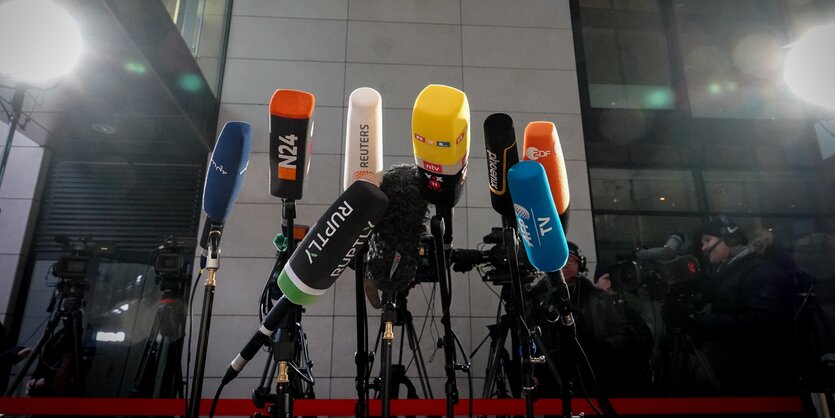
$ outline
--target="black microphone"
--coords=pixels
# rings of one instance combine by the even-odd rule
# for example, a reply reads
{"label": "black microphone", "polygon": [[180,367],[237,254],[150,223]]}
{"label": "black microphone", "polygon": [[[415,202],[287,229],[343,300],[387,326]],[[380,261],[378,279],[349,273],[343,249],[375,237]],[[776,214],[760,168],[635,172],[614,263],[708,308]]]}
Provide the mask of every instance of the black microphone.
{"label": "black microphone", "polygon": [[519,161],[513,122],[509,115],[501,113],[495,113],[487,117],[484,122],[484,134],[488,168],[488,183],[492,205],[495,211],[504,217],[511,218],[515,216],[511,194],[507,184],[507,173],[510,168]]}
{"label": "black microphone", "polygon": [[274,92],[270,102],[270,148],[269,152],[270,162],[270,192],[272,196],[281,198],[298,200],[302,198],[304,176],[309,167],[309,159],[307,155],[312,144],[312,137],[313,124],[311,120],[315,104],[315,97],[311,94],[303,91],[280,89]]}
{"label": "black microphone", "polygon": [[428,203],[420,194],[419,174],[417,167],[412,164],[394,165],[384,173],[380,188],[387,196],[389,203],[387,207],[368,242],[368,259],[365,274],[375,282],[377,289],[386,292],[398,292],[407,289],[413,280],[419,263],[418,252],[421,236],[426,234],[425,224],[427,219]]}
{"label": "black microphone", "polygon": [[636,253],[636,259],[639,261],[669,261],[676,257],[677,253],[683,242],[683,236],[673,233],[662,247],[641,250]]}
{"label": "black microphone", "polygon": [[221,383],[226,384],[236,377],[246,364],[269,339],[292,304],[305,305],[312,303],[319,299],[342,273],[371,234],[375,224],[379,221],[388,203],[386,196],[377,186],[365,181],[356,181],[330,206],[305,237],[290,258],[278,278],[278,283],[283,295],[266,316],[258,330],[235,359],[231,363]]}
{"label": "black microphone", "polygon": [[250,124],[243,122],[233,122],[225,123],[219,135],[212,153],[204,184],[203,205],[206,218],[200,238],[199,243],[202,250],[200,262],[201,269],[205,268],[208,254],[208,242],[211,231],[221,234],[226,220],[234,205],[243,183],[251,149],[252,131]]}

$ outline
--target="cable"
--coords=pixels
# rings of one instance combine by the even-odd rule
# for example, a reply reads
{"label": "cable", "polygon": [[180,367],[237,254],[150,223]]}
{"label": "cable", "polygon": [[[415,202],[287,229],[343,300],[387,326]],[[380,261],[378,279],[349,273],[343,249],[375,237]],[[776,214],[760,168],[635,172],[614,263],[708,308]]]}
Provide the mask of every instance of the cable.
{"label": "cable", "polygon": [[[212,402],[209,413],[208,417],[212,418],[214,415],[217,404],[222,391],[225,386],[225,384],[221,383],[218,388]],[[199,403],[198,405],[198,410],[199,408]]]}
{"label": "cable", "polygon": [[[593,369],[589,360],[579,340],[575,334],[574,341],[578,351],[582,356],[592,378],[594,384],[597,389],[599,398],[603,398],[603,395],[600,393],[601,389]],[[597,414],[604,415],[590,400],[587,395],[586,397],[589,403]],[[582,380],[582,374],[579,370],[579,363],[578,366],[578,374],[580,381],[582,387],[583,385]],[[613,407],[608,415],[617,416],[616,412]],[[585,388],[583,386],[583,391],[585,392]]]}

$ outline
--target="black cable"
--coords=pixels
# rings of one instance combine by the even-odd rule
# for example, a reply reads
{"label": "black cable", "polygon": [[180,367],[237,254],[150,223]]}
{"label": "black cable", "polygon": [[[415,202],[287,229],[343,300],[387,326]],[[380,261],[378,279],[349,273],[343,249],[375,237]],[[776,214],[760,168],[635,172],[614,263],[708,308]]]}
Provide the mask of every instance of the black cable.
{"label": "black cable", "polygon": [[[589,360],[577,337],[575,336],[574,341],[576,345],[578,351],[582,356],[592,378],[594,385],[598,392],[599,397],[603,397],[601,393],[601,389],[593,369]],[[594,406],[590,399],[587,399],[593,408],[598,414],[603,415],[598,408]],[[609,415],[617,416],[616,411],[612,408]],[[582,386],[582,372],[581,374],[578,369],[578,375]],[[579,363],[578,366],[579,369]]]}
{"label": "black cable", "polygon": [[[214,416],[215,410],[220,396],[222,391],[225,386],[225,384],[221,383],[218,388],[212,402],[209,413],[208,417],[211,418]],[[199,410],[199,402],[197,406]],[[198,410],[198,414],[199,416],[199,412]]]}
{"label": "black cable", "polygon": [[186,367],[184,400],[186,400],[186,416],[190,416],[188,409],[189,409],[189,400],[188,402],[189,386],[188,381],[190,374],[191,348],[193,329],[193,307],[194,297],[199,282],[203,272],[202,268],[194,281],[189,299],[188,308],[189,313],[188,320],[188,335],[187,344]]}
{"label": "black cable", "polygon": [[584,381],[582,377],[582,373],[579,363],[575,365],[578,376],[578,380],[579,386],[584,398],[590,407],[594,410],[597,415],[603,415],[599,408],[593,403],[585,386]]}

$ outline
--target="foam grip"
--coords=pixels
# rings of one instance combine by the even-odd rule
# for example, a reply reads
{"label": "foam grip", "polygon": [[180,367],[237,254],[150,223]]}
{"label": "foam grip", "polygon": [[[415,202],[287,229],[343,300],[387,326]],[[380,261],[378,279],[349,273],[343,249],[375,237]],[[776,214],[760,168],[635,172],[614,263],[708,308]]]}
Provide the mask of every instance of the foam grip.
{"label": "foam grip", "polygon": [[380,94],[374,88],[362,87],[353,91],[350,96],[348,105],[344,167],[343,188],[347,189],[352,183],[358,180],[364,180],[380,186],[383,168],[383,149],[382,102]]}
{"label": "foam grip", "polygon": [[556,127],[552,122],[542,121],[536,121],[528,124],[525,130],[524,145],[524,160],[536,161],[544,167],[549,183],[551,192],[554,198],[558,213],[562,215],[568,210],[570,199],[567,171]]}
{"label": "foam grip", "polygon": [[269,151],[270,165],[270,192],[272,196],[288,199],[302,199],[303,185],[304,176],[309,168],[309,156],[312,143],[312,134],[313,124],[312,119],[315,102],[315,97],[308,92],[286,89],[280,89],[275,91],[270,101],[269,109],[270,115]]}
{"label": "foam grip", "polygon": [[511,194],[507,185],[507,171],[519,161],[513,122],[509,115],[501,113],[495,113],[487,117],[484,122],[484,134],[488,168],[488,186],[490,191],[491,203],[494,209],[503,216],[514,216]]}
{"label": "foam grip", "polygon": [[422,195],[430,203],[444,207],[454,207],[460,198],[466,178],[469,149],[470,131],[470,112],[467,97],[463,92],[452,87],[441,85],[428,85],[418,96],[414,105],[412,117],[412,141],[416,164],[421,171],[420,182]]}
{"label": "foam grip", "polygon": [[550,189],[548,180],[544,167],[535,161],[523,161],[513,166],[508,173],[508,180],[512,196],[519,232],[529,259],[532,265],[541,271],[552,272],[561,269],[566,263],[568,259],[568,248],[565,236]]}
{"label": "foam grip", "polygon": [[218,138],[212,153],[204,184],[203,207],[208,218],[217,223],[223,223],[233,208],[243,183],[250,156],[252,139],[252,129],[250,124],[245,122],[230,121],[225,124]]}

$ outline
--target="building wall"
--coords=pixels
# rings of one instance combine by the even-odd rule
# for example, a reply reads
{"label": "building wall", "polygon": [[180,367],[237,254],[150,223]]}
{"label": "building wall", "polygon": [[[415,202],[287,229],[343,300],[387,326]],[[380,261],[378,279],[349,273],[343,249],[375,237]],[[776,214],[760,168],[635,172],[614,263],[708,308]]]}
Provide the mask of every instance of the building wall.
{"label": "building wall", "polygon": [[[14,304],[21,285],[24,270],[29,258],[30,242],[36,221],[49,156],[49,152],[27,138],[24,131],[19,131],[15,134],[0,190],[0,229],[3,233],[0,242],[0,320],[8,328],[13,323],[15,314],[22,315],[22,310]],[[4,138],[8,130],[8,124],[0,123]]]}
{"label": "building wall", "polygon": [[[403,0],[380,2],[361,0],[315,0],[303,1],[241,0],[234,3],[219,121],[244,120],[254,125],[254,147],[245,184],[226,227],[214,311],[204,395],[211,397],[226,366],[257,326],[258,297],[274,262],[273,236],[280,231],[281,203],[268,192],[268,102],[275,88],[305,89],[316,96],[312,165],[304,186],[304,196],[298,205],[298,223],[312,224],[341,192],[347,96],[356,88],[366,86],[378,89],[383,99],[385,166],[413,162],[410,128],[411,108],[418,93],[430,83],[448,84],[467,93],[472,117],[470,164],[466,194],[454,211],[455,248],[474,248],[493,226],[500,226],[500,219],[490,206],[482,128],[483,120],[493,112],[506,112],[514,118],[519,142],[529,121],[550,120],[556,123],[567,162],[572,195],[569,237],[582,247],[592,264],[596,261],[569,5],[568,1]],[[318,398],[347,398],[357,396],[354,387],[356,334],[353,271],[348,270],[329,293],[305,312],[303,323],[309,338]],[[467,351],[475,347],[486,335],[486,326],[495,322],[498,289],[486,284],[474,272],[455,275],[453,289],[452,324]],[[443,397],[443,353],[438,350],[431,361],[436,334],[427,323],[421,343],[435,397]],[[265,356],[261,354],[223,394],[227,397],[248,397],[260,377]],[[418,334],[425,319],[432,284],[424,284],[412,290],[409,305]],[[483,385],[488,347],[482,348],[472,360],[477,394]],[[369,307],[371,346],[379,323],[379,312]],[[462,396],[470,396],[462,374],[458,381]],[[436,305],[434,321],[440,331],[440,307]]]}

